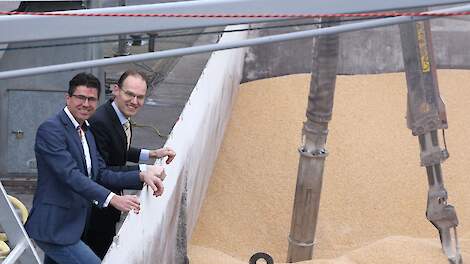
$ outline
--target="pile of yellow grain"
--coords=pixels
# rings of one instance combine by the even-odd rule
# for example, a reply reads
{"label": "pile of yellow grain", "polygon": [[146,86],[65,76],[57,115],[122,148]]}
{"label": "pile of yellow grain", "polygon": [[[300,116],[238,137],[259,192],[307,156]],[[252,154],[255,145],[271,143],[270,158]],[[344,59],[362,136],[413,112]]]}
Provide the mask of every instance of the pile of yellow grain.
{"label": "pile of yellow grain", "polygon": [[[428,184],[425,169],[419,166],[419,147],[417,139],[406,126],[406,85],[403,73],[372,75],[338,76],[333,114],[327,145],[330,154],[325,163],[324,179],[316,238],[313,263],[448,263],[441,251],[437,232],[425,217]],[[242,85],[224,140],[201,214],[192,238],[190,249],[191,263],[247,263],[251,255],[260,250],[273,255],[275,263],[284,262],[286,257],[299,155],[297,151],[306,109],[310,74],[300,74],[251,82]],[[440,90],[447,108],[449,127],[445,134],[451,158],[443,164],[444,182],[449,194],[449,202],[456,207],[460,223],[458,230],[464,260],[470,261],[470,191],[470,161],[470,71],[458,70],[441,70],[438,74]]]}

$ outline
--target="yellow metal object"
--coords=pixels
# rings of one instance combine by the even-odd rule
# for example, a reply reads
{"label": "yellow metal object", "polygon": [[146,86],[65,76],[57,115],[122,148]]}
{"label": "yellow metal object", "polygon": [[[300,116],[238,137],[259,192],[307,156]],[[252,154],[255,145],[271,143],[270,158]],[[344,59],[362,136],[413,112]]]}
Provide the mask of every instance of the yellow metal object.
{"label": "yellow metal object", "polygon": [[20,217],[23,224],[26,222],[28,215],[29,214],[27,209],[23,203],[21,201],[14,197],[10,195],[8,195],[8,198],[12,205],[20,211]]}
{"label": "yellow metal object", "polygon": [[422,71],[423,73],[430,72],[430,61],[427,47],[426,34],[424,23],[425,22],[417,22],[416,25],[417,34],[418,38],[418,46],[420,54],[420,59]]}
{"label": "yellow metal object", "polygon": [[7,242],[1,241],[0,242],[0,259],[2,259],[6,257],[10,252],[11,251],[10,247],[5,243]]}
{"label": "yellow metal object", "polygon": [[[9,200],[15,208],[19,210],[20,215],[19,215],[23,224],[26,222],[28,215],[29,214],[27,209],[23,203],[21,201],[14,197],[10,195],[7,196]],[[4,233],[0,233],[0,260],[4,259],[9,254],[11,250],[6,241],[8,241],[7,235]]]}

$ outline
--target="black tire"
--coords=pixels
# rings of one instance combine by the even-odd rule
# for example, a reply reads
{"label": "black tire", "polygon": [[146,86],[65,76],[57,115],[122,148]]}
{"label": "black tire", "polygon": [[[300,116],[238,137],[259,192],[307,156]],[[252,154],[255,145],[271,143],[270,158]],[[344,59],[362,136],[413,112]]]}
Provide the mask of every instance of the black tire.
{"label": "black tire", "polygon": [[274,264],[273,258],[268,254],[263,252],[260,252],[253,254],[249,261],[249,264],[256,264],[256,263],[259,259],[263,259],[265,260],[267,264]]}

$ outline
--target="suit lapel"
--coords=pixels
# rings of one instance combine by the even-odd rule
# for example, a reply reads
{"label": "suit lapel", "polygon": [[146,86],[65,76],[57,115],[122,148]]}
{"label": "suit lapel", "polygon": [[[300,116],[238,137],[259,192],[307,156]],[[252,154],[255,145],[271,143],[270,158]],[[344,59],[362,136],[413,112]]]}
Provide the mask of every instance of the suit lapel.
{"label": "suit lapel", "polygon": [[112,101],[111,100],[107,102],[106,107],[107,114],[111,122],[113,127],[113,131],[116,131],[120,141],[120,146],[123,150],[124,153],[128,153],[126,148],[127,144],[127,138],[122,125],[117,114],[114,109],[112,105],[111,106]]}
{"label": "suit lapel", "polygon": [[71,135],[72,139],[80,154],[82,172],[86,174],[86,164],[84,152],[79,133],[77,131],[73,125],[71,121],[67,115],[64,111],[61,111],[59,116],[61,120],[64,125],[65,129],[69,135],[70,137]]}

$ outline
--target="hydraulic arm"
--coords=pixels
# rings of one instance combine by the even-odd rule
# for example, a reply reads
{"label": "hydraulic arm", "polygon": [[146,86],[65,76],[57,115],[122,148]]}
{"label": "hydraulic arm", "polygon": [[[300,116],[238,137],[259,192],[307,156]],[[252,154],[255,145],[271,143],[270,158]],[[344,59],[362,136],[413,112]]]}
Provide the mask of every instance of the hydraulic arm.
{"label": "hydraulic arm", "polygon": [[440,97],[436,73],[436,68],[433,58],[433,52],[429,20],[415,23],[400,24],[400,32],[407,84],[408,93],[407,100],[407,124],[414,136],[418,136],[421,153],[421,166],[426,168],[429,187],[426,214],[427,219],[438,229],[443,250],[451,263],[458,264],[463,263],[460,255],[456,229],[458,222],[456,212],[453,206],[447,203],[447,192],[444,186],[441,165],[449,156],[446,147],[442,149],[439,143],[438,130],[442,130],[443,140],[445,146],[444,130],[447,126],[445,107]]}

